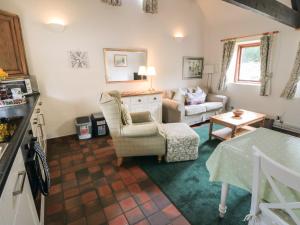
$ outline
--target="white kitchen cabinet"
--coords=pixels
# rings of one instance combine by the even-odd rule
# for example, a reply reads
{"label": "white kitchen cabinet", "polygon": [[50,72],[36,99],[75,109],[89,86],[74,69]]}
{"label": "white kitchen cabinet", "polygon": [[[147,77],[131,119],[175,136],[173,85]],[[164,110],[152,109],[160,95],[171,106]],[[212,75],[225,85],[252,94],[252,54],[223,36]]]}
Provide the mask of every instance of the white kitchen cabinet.
{"label": "white kitchen cabinet", "polygon": [[122,100],[125,105],[127,105],[130,112],[140,112],[149,111],[154,119],[158,122],[162,123],[162,99],[161,94],[152,94],[148,95],[138,95],[122,97]]}
{"label": "white kitchen cabinet", "polygon": [[19,149],[14,162],[11,169],[5,185],[4,189],[0,198],[0,225],[39,225],[39,222],[32,195],[30,186],[26,172],[24,161],[22,156],[21,149]]}

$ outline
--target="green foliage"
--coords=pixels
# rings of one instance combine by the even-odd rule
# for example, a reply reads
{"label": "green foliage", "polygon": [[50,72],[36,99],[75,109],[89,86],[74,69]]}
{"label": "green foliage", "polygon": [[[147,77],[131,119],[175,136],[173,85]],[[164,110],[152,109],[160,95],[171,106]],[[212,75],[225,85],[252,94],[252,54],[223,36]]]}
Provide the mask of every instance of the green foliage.
{"label": "green foliage", "polygon": [[258,46],[256,47],[251,47],[243,48],[242,51],[242,63],[259,62],[260,62],[260,47]]}

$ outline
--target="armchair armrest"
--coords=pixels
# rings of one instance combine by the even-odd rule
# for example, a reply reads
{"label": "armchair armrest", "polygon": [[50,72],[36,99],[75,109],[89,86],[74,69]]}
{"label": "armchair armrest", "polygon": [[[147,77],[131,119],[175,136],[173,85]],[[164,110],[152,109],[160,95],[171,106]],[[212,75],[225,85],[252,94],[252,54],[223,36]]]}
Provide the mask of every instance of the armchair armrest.
{"label": "armchair armrest", "polygon": [[228,101],[228,97],[223,95],[212,94],[208,94],[207,97],[207,101],[210,102],[221,102],[223,103],[223,107],[224,111],[226,109],[226,105]]}
{"label": "armchair armrest", "polygon": [[124,137],[134,138],[135,137],[141,137],[154,136],[159,134],[159,131],[157,126],[155,122],[150,123],[138,124],[124,126],[121,130],[121,136]]}
{"label": "armchair armrest", "polygon": [[133,123],[138,123],[153,122],[153,120],[150,112],[146,111],[147,112],[138,112],[130,113],[132,120]]}

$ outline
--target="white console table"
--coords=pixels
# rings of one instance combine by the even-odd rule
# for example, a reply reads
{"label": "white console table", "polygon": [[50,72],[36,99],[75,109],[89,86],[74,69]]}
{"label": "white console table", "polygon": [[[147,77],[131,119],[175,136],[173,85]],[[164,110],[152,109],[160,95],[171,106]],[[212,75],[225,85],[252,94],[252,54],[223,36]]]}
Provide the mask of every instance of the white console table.
{"label": "white console table", "polygon": [[160,91],[146,91],[144,92],[125,92],[121,93],[123,103],[127,105],[129,109],[130,112],[138,112],[149,111],[154,119],[161,124],[162,120],[162,92]]}

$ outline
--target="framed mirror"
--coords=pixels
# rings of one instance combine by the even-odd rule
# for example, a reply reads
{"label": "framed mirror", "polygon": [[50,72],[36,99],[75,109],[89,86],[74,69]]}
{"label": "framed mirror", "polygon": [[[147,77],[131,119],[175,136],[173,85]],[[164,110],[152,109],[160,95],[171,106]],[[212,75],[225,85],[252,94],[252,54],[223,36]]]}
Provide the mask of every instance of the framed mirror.
{"label": "framed mirror", "polygon": [[106,76],[106,83],[121,82],[137,82],[146,81],[148,77],[138,75],[139,67],[142,66],[147,66],[147,50],[143,49],[121,49],[105,48],[104,51],[105,68]]}

